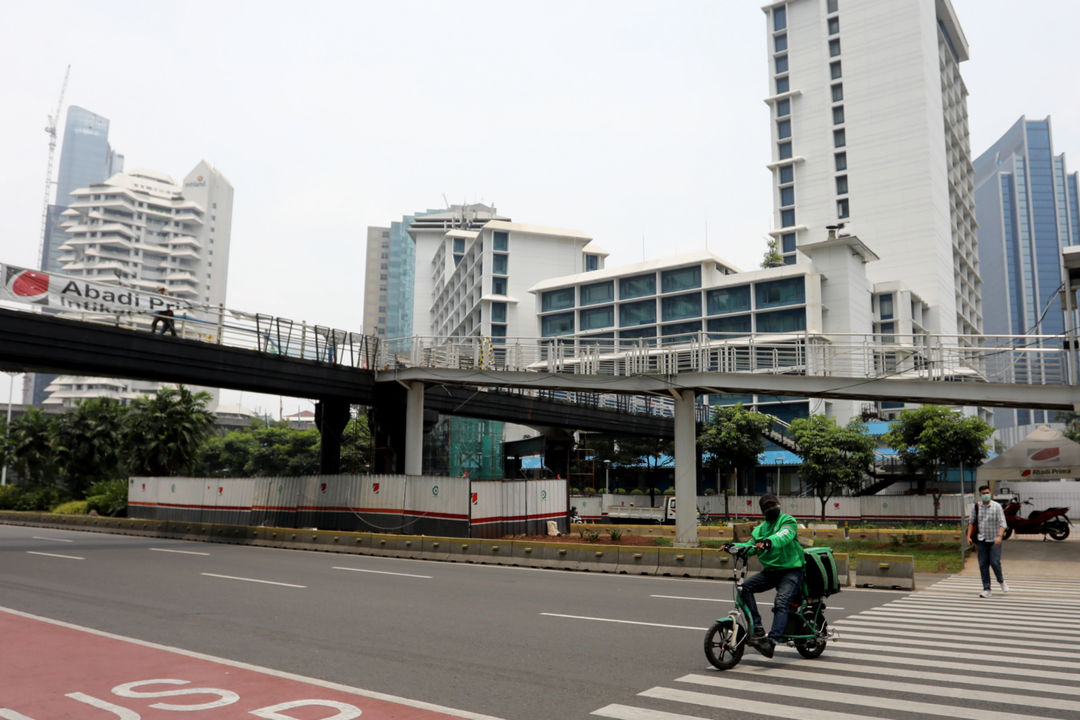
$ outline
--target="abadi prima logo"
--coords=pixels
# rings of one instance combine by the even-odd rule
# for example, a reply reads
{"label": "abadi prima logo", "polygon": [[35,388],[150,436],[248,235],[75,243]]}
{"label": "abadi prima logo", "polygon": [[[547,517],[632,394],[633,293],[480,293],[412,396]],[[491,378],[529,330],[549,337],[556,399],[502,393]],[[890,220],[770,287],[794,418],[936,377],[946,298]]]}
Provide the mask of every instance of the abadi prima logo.
{"label": "abadi prima logo", "polygon": [[13,295],[34,302],[47,303],[50,278],[48,274],[35,271],[18,269],[8,267],[5,284]]}

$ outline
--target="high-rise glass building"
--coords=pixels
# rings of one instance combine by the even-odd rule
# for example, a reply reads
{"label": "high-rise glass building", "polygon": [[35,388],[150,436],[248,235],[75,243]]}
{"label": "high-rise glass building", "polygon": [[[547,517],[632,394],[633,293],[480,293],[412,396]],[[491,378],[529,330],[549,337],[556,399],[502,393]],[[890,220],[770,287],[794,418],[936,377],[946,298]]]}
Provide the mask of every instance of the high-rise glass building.
{"label": "high-rise glass building", "polygon": [[827,226],[843,223],[881,259],[866,268],[873,284],[901,280],[930,307],[925,322],[930,333],[981,333],[982,321],[972,166],[969,145],[965,87],[958,68],[968,57],[966,40],[949,0],[785,0],[765,5],[770,86],[765,100],[771,113],[771,163],[774,191],[773,234],[786,264],[807,261],[799,246],[821,240]]}
{"label": "high-rise glass building", "polygon": [[[1007,132],[975,160],[975,190],[981,275],[987,286],[1001,289],[984,297],[985,331],[992,334],[1058,335],[1067,329],[1059,295],[1063,280],[1061,248],[1080,243],[1080,198],[1078,194],[1078,173],[1067,173],[1064,154],[1054,154],[1050,117],[1032,121],[1022,116]],[[1054,412],[1000,409],[994,412],[999,439],[1009,444],[1019,441],[1037,424],[1054,421]],[[1036,364],[1015,369],[1036,379],[1044,370]]]}
{"label": "high-rise glass building", "polygon": [[[55,203],[48,205],[39,261],[39,268],[47,272],[58,272],[61,268],[59,263],[60,247],[70,238],[60,225],[64,222],[62,214],[72,202],[71,192],[98,183],[123,170],[124,156],[113,150],[108,140],[109,120],[81,107],[69,106],[67,111],[60,157]],[[24,391],[24,403],[40,406],[46,398],[45,388],[55,379],[55,375],[38,373],[27,375]]]}

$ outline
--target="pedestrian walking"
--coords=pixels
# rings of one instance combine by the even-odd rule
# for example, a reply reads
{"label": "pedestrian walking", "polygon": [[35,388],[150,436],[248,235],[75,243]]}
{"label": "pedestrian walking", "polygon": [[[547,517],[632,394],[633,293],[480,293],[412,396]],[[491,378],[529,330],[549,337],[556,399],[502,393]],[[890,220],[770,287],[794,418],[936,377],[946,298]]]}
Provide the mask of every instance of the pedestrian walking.
{"label": "pedestrian walking", "polygon": [[[151,332],[156,334],[159,323],[162,325],[161,334],[163,335],[167,332],[176,338],[175,322],[173,318],[173,312],[170,305],[166,304],[165,308],[156,312],[151,327]],[[168,301],[168,297],[164,287],[158,287],[156,291]]]}
{"label": "pedestrian walking", "polygon": [[1003,593],[1009,593],[1009,587],[1004,578],[1001,563],[1001,555],[1004,532],[1007,527],[1003,509],[999,503],[993,502],[990,487],[984,484],[979,489],[980,497],[974,504],[970,516],[967,537],[970,544],[975,545],[983,588],[978,597],[985,598],[991,597],[990,571],[992,569]]}

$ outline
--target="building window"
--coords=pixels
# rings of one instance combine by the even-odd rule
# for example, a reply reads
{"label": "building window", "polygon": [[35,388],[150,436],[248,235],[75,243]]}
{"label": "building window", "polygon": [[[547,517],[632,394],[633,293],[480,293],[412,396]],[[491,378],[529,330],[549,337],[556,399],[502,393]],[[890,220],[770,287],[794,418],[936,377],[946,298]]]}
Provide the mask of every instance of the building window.
{"label": "building window", "polygon": [[465,242],[464,238],[453,238],[453,253],[463,253],[465,248]]}
{"label": "building window", "polygon": [[790,115],[790,99],[784,99],[776,102],[776,113],[777,117],[782,117]]}
{"label": "building window", "polygon": [[789,183],[793,182],[793,165],[784,165],[779,168],[779,180],[781,184]]}
{"label": "building window", "polygon": [[700,292],[678,296],[661,298],[661,316],[663,321],[679,320],[697,317],[701,317],[701,297]]}
{"label": "building window", "polygon": [[827,12],[831,14],[838,11],[838,0],[827,0]]}
{"label": "building window", "polygon": [[780,6],[773,9],[772,13],[773,17],[773,31],[779,31],[786,29],[786,6]]}
{"label": "building window", "polygon": [[843,124],[845,120],[844,114],[844,110],[843,106],[837,106],[832,108],[833,122],[835,124]]}
{"label": "building window", "polygon": [[508,232],[496,231],[493,234],[493,250],[498,251],[508,251]]}
{"label": "building window", "polygon": [[839,148],[846,146],[846,134],[844,129],[838,129],[834,131],[834,146]]}
{"label": "building window", "polygon": [[609,305],[601,307],[588,309],[580,311],[580,330],[585,331],[611,327],[614,325],[614,306]]}
{"label": "building window", "polygon": [[835,155],[835,167],[836,171],[843,171],[847,169],[846,152],[836,152]]}
{"label": "building window", "polygon": [[781,280],[756,283],[755,288],[756,305],[758,309],[800,304],[805,303],[805,284],[803,276]]}
{"label": "building window", "polygon": [[806,316],[805,309],[798,309],[761,313],[756,316],[757,331],[762,333],[771,332],[785,332],[802,331],[806,329]]}
{"label": "building window", "polygon": [[841,53],[840,40],[837,38],[832,38],[828,44],[830,57],[838,57]]}
{"label": "building window", "polygon": [[789,68],[788,63],[788,56],[784,54],[775,57],[775,72],[779,74],[787,73]]}
{"label": "building window", "polygon": [[575,295],[574,288],[565,288],[541,293],[541,308],[542,312],[572,308],[575,303]]}
{"label": "building window", "polygon": [[846,175],[836,176],[836,186],[837,194],[839,195],[848,194],[848,183]]}
{"label": "building window", "polygon": [[794,209],[785,209],[780,212],[781,223],[781,227],[790,227],[795,225],[795,213]]}
{"label": "building window", "polygon": [[492,293],[496,295],[506,295],[507,291],[507,279],[504,277],[494,277],[492,280]]}
{"label": "building window", "polygon": [[599,256],[594,254],[585,254],[585,270],[588,272],[599,270]]}
{"label": "building window", "polygon": [[794,190],[793,186],[789,186],[780,188],[780,206],[783,207],[794,206]]}
{"label": "building window", "polygon": [[774,37],[774,52],[781,52],[786,51],[788,46],[786,33],[784,34],[779,34]]}
{"label": "building window", "polygon": [[619,279],[619,287],[620,299],[628,299],[653,295],[656,293],[656,279],[654,274],[649,274],[630,277]]}
{"label": "building window", "polygon": [[709,315],[743,312],[750,310],[750,285],[743,285],[734,287],[711,290],[706,293],[707,309]]}
{"label": "building window", "polygon": [[792,156],[792,145],[790,141],[778,143],[778,159],[790,159]]}
{"label": "building window", "polygon": [[505,338],[507,333],[507,326],[504,324],[493,324],[491,328],[491,336],[494,338]]}
{"label": "building window", "polygon": [[796,249],[796,233],[786,233],[781,236],[781,249],[782,253],[793,253]]}
{"label": "building window", "polygon": [[728,335],[745,335],[751,333],[751,316],[748,314],[711,319],[707,321],[707,330],[711,333],[718,333]]}
{"label": "building window", "polygon": [[493,274],[504,275],[508,274],[508,255],[500,254],[493,254],[492,269]]}
{"label": "building window", "polygon": [[614,285],[612,281],[605,282],[582,286],[580,292],[580,305],[590,305],[614,301]]}
{"label": "building window", "polygon": [[655,323],[656,319],[656,303],[652,300],[638,302],[620,305],[619,310],[619,321],[620,327],[630,327]]}
{"label": "building window", "polygon": [[828,35],[835,35],[839,33],[839,17],[833,17],[828,19],[827,23],[828,31]]}
{"label": "building window", "polygon": [[491,318],[492,322],[505,322],[507,315],[507,304],[504,302],[493,302],[491,305]]}
{"label": "building window", "polygon": [[643,339],[655,339],[656,331],[655,326],[630,330],[620,330],[619,335],[622,340],[645,338]]}
{"label": "building window", "polygon": [[670,325],[665,325],[661,327],[661,333],[664,338],[664,343],[688,342],[701,331],[701,322],[699,320],[694,322],[678,323]]}
{"label": "building window", "polygon": [[838,79],[842,77],[841,62],[838,60],[830,63],[830,75],[831,79]]}
{"label": "building window", "polygon": [[568,312],[547,316],[541,317],[541,333],[543,337],[549,337],[566,335],[574,333],[574,312]]}
{"label": "building window", "polygon": [[892,319],[894,315],[893,302],[893,297],[892,293],[886,293],[879,296],[879,315],[880,319],[885,320]]}
{"label": "building window", "polygon": [[662,292],[666,293],[683,290],[700,288],[701,284],[701,267],[696,265],[691,267],[662,271],[661,278]]}
{"label": "building window", "polygon": [[781,94],[785,93],[789,91],[789,80],[787,76],[777,77],[775,81],[777,94]]}
{"label": "building window", "polygon": [[779,139],[786,139],[791,137],[791,121],[785,119],[777,122],[777,134]]}
{"label": "building window", "polygon": [[837,217],[840,219],[844,219],[849,217],[849,206],[848,199],[844,198],[837,201]]}
{"label": "building window", "polygon": [[843,88],[841,83],[831,85],[831,93],[833,102],[839,102],[843,100]]}

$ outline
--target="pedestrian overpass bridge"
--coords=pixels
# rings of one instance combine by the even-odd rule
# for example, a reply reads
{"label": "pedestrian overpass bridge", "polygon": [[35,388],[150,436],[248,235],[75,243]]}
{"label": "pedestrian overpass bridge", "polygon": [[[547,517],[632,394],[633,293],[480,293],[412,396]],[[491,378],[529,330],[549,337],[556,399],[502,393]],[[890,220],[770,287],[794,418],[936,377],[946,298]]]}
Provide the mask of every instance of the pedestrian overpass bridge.
{"label": "pedestrian overpass bridge", "polygon": [[[1011,407],[1068,411],[1080,410],[1080,389],[1074,380],[1075,354],[1061,336],[838,335],[808,332],[745,336],[702,333],[647,342],[561,338],[406,338],[383,343],[371,336],[258,313],[194,306],[175,316],[180,340],[148,334],[151,314],[65,311],[57,316],[6,300],[0,303],[0,368],[17,371],[47,371],[179,382],[319,399],[321,422],[343,429],[350,403],[368,404],[377,401],[378,387],[405,387],[404,452],[405,474],[422,474],[422,439],[425,389],[431,385],[514,389],[533,394],[548,391],[583,393],[602,398],[661,397],[674,418],[676,496],[695,495],[697,395],[708,393],[755,394],[973,406]],[[678,518],[677,540],[693,541],[693,517]]]}

